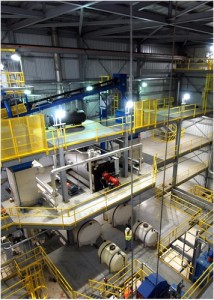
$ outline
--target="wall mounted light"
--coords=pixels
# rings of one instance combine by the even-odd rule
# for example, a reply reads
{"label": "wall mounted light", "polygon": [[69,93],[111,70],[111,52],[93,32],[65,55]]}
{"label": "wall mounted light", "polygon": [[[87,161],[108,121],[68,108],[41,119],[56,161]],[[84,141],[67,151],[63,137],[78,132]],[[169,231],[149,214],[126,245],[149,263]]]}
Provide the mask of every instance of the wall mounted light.
{"label": "wall mounted light", "polygon": [[147,83],[146,82],[142,82],[142,87],[147,87]]}
{"label": "wall mounted light", "polygon": [[189,100],[190,98],[190,94],[189,93],[185,93],[183,96],[183,100]]}
{"label": "wall mounted light", "polygon": [[20,61],[21,59],[20,55],[16,53],[15,53],[11,55],[11,59],[15,61]]}

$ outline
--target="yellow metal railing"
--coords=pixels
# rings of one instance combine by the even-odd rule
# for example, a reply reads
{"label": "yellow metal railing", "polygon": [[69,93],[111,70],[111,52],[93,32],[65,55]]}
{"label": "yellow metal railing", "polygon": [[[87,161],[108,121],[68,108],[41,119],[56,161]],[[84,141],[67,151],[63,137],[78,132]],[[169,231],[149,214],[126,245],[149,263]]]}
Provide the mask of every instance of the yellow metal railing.
{"label": "yellow metal railing", "polygon": [[[168,132],[166,132],[160,129],[154,129],[152,132],[152,138],[158,140],[171,141],[175,140],[177,131],[177,127],[175,124],[170,124],[169,123],[169,128],[171,128],[171,130],[170,132],[167,128]],[[185,130],[183,127],[181,130],[181,138],[183,138],[185,131]],[[176,126],[176,128],[175,129],[174,125]]]}
{"label": "yellow metal railing", "polygon": [[185,292],[181,298],[182,299],[198,299],[207,286],[213,281],[213,262],[203,273],[191,287]]}
{"label": "yellow metal railing", "polygon": [[[26,105],[25,107],[24,103],[20,103],[20,104],[12,106],[11,105],[11,109],[13,116],[16,116],[23,113],[27,112]],[[8,117],[7,111],[6,108],[2,108],[4,109],[1,109],[1,119],[7,119]]]}
{"label": "yellow metal railing", "polygon": [[199,234],[200,238],[201,238],[207,242],[211,244],[213,244],[213,210],[211,210],[204,216],[199,220],[199,230],[200,228]]}
{"label": "yellow metal railing", "polygon": [[208,96],[210,91],[213,91],[213,74],[207,74],[206,76],[205,85],[202,95],[202,108],[206,114],[206,112],[208,101]]}
{"label": "yellow metal railing", "polygon": [[[2,71],[1,73],[3,78],[7,79],[6,80],[1,82],[2,86],[7,87],[23,87],[25,86],[25,82],[24,73],[22,72],[6,72]],[[12,93],[14,93],[13,91]]]}
{"label": "yellow metal railing", "polygon": [[[170,200],[168,205],[173,206],[178,210],[180,210],[188,216],[188,218],[162,237],[160,238],[159,249],[159,255],[161,260],[171,268],[184,277],[188,277],[193,274],[193,267],[191,263],[190,263],[183,257],[178,253],[177,255],[171,247],[171,244],[176,240],[195,224],[195,222],[198,222],[198,219],[202,212],[202,209],[193,204],[186,201],[185,200],[174,195],[169,195],[168,197]],[[181,273],[180,268],[185,270],[185,272]],[[167,205],[166,199],[164,199],[164,204]]]}
{"label": "yellow metal railing", "polygon": [[[195,148],[202,147],[208,143],[211,143],[212,139],[211,138],[206,140],[204,137],[196,137],[192,139],[187,141],[182,141],[182,143],[180,143],[179,151],[179,155],[180,154],[187,152],[192,152]],[[168,145],[167,150],[167,158],[175,157],[176,155],[177,146],[175,145],[172,146]],[[165,156],[165,150],[163,151],[160,150],[158,153],[156,153],[157,158],[163,159]],[[158,140],[160,138],[152,137],[153,139]]]}
{"label": "yellow metal railing", "polygon": [[213,191],[204,187],[203,187],[199,185],[194,185],[194,187],[193,187],[188,191],[208,202],[213,203]]}
{"label": "yellow metal railing", "polygon": [[[184,171],[183,170],[181,174],[177,173],[176,184],[177,185],[181,183],[191,177],[195,174],[195,175],[200,172],[204,171],[208,166],[208,161],[206,161],[202,163],[198,163],[191,167],[192,168]],[[170,190],[172,186],[172,183],[174,179],[172,176],[168,177],[170,176],[166,177],[164,183],[156,183],[155,190],[156,188],[156,197],[161,197],[163,193],[163,185],[164,187],[164,191],[166,192]]]}
{"label": "yellow metal railing", "polygon": [[1,292],[2,298],[6,298],[11,299],[13,295],[17,295],[17,292],[24,290],[23,292],[23,296],[29,296],[33,299],[44,299],[48,297],[47,287],[46,287],[43,273],[43,269],[45,265],[47,266],[49,271],[54,277],[65,293],[72,299],[91,299],[91,297],[74,290],[69,284],[58,269],[47,255],[43,248],[40,245],[6,262],[2,267],[5,267],[6,265],[11,264],[16,266],[16,274],[25,278],[19,281],[5,290]]}
{"label": "yellow metal railing", "polygon": [[9,286],[9,287],[5,289],[1,289],[1,298],[4,299],[17,299],[18,295],[20,299],[27,299],[25,298],[29,295],[26,289],[26,279],[23,279],[19,281]]}
{"label": "yellow metal railing", "polygon": [[48,147],[46,137],[44,119],[44,115],[38,115],[34,115],[27,117],[23,117],[8,119],[1,120],[1,160],[4,161],[22,157],[36,153],[42,152],[46,152]]}
{"label": "yellow metal railing", "polygon": [[157,99],[158,103],[157,102],[158,108],[158,109],[161,108],[168,108],[169,105],[171,108],[174,102],[174,97],[170,96],[172,97],[167,97],[159,98]]}
{"label": "yellow metal railing", "polygon": [[[168,111],[170,114],[170,121],[178,120],[197,116],[196,106],[195,104],[187,105],[180,107],[173,107],[168,110],[167,108],[157,109],[158,101],[157,99],[153,100],[150,100],[135,102],[134,115],[132,119],[134,120],[131,127],[131,118],[126,118],[126,123],[123,117],[113,118],[99,122],[87,121],[87,125],[84,131],[84,135],[81,135],[79,131],[72,132],[72,129],[75,129],[80,126],[67,126],[61,130],[59,129],[53,129],[45,131],[44,115],[35,115],[24,117],[1,120],[1,139],[2,143],[1,154],[1,161],[3,162],[14,159],[19,159],[25,156],[43,152],[47,154],[51,151],[56,151],[59,147],[63,147],[66,149],[68,146],[81,144],[87,141],[98,142],[100,138],[123,135],[126,131],[134,133],[136,129],[159,125],[159,124],[166,125],[168,122]],[[108,126],[106,126],[106,122],[108,122]]]}
{"label": "yellow metal railing", "polygon": [[[154,272],[151,269],[136,259],[134,259],[132,264],[131,262],[118,272],[108,279],[107,283],[94,280],[89,280],[88,283],[89,287],[91,288],[92,292],[97,291],[101,296],[105,298],[109,298],[110,296],[114,296],[118,298],[124,298],[124,293],[127,287],[127,285],[129,286],[133,286],[133,292],[137,291],[138,284],[142,282],[145,277]],[[132,268],[133,265],[133,270]]]}
{"label": "yellow metal railing", "polygon": [[[13,218],[13,223],[5,223],[1,228],[5,230],[11,226],[15,225],[20,227],[20,228],[24,225],[42,225],[41,217],[46,219],[46,227],[55,225],[64,228],[67,226],[74,225],[76,226],[79,222],[91,216],[94,216],[94,212],[98,213],[109,209],[113,203],[116,204],[121,202],[121,187],[123,191],[123,196],[125,193],[129,194],[130,190],[129,181],[113,189],[109,190],[108,188],[99,192],[99,195],[92,196],[85,201],[75,205],[67,208],[63,208],[37,207],[13,207],[7,208],[8,216],[2,218]],[[138,191],[143,189],[142,184],[146,187],[154,185],[155,182],[156,174],[150,170],[142,175],[136,177],[133,181],[133,188],[134,194]],[[118,197],[118,200],[115,198]]]}
{"label": "yellow metal railing", "polygon": [[44,249],[40,246],[39,245],[39,250],[43,258],[45,263],[47,266],[49,270],[53,275],[66,294],[70,296],[70,299],[90,299],[92,298],[88,296],[77,291],[73,290],[73,289],[52,261],[47,255]]}
{"label": "yellow metal railing", "polygon": [[175,64],[176,64],[174,69],[181,70],[213,70],[213,59],[203,58],[189,58],[189,59],[178,61],[177,60]]}

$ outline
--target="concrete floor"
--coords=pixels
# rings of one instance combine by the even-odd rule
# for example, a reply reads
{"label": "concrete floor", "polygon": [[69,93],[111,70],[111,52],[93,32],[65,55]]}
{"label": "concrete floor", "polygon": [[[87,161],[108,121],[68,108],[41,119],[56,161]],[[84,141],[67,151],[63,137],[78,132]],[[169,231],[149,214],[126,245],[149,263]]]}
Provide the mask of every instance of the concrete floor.
{"label": "concrete floor", "polygon": [[[111,275],[106,265],[99,262],[98,251],[95,247],[89,246],[85,246],[78,248],[76,244],[69,246],[64,246],[49,254],[50,257],[73,288],[83,293],[88,293],[89,291],[87,284],[88,279],[93,279],[101,282],[105,276],[110,277]],[[159,273],[170,283],[178,283],[182,279],[181,276],[160,261],[158,261],[157,250],[151,249],[146,247],[137,239],[134,243],[134,257],[145,263],[156,272],[158,265]],[[135,211],[136,219],[146,221],[159,231],[160,215],[160,200],[151,197],[150,199],[146,200],[141,204],[136,206],[134,210]],[[102,214],[94,219],[99,221],[102,226],[102,239],[108,239],[115,243],[123,250],[125,246],[124,237],[124,226],[118,226],[117,228],[113,228],[110,224],[103,220]],[[164,205],[163,210],[162,235],[168,232],[174,227],[184,220],[187,216],[173,207],[169,207]],[[187,280],[184,285],[186,289],[191,285]],[[129,263],[131,260],[131,253],[127,251]]]}
{"label": "concrete floor", "polygon": [[[156,139],[152,137],[147,137],[149,138],[143,138],[142,141],[143,149],[143,153],[148,154],[153,156],[156,155],[158,159],[163,160],[165,159],[165,156],[166,142],[160,140],[156,138]],[[205,137],[199,137],[194,135],[188,134],[185,133],[183,137],[181,139],[180,150],[180,154],[184,153],[193,149],[201,145],[205,145],[208,143],[210,143],[210,139]],[[174,155],[175,144],[175,140],[171,141],[169,141],[167,147],[167,159],[172,158]]]}

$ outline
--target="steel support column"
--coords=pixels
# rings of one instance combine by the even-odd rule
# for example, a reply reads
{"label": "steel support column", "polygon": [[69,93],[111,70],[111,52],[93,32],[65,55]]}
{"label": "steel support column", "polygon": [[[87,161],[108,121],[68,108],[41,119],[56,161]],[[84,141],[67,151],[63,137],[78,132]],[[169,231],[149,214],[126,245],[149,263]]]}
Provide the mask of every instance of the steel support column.
{"label": "steel support column", "polygon": [[181,129],[182,121],[180,120],[177,124],[176,140],[175,145],[176,149],[175,147],[175,161],[173,167],[172,185],[172,187],[175,187],[176,185],[177,174],[178,168],[179,153],[180,145],[181,133]]}
{"label": "steel support column", "polygon": [[[62,81],[61,61],[60,54],[58,53],[54,53],[54,63],[56,76],[57,86],[57,94],[63,93],[63,88],[61,83]],[[51,31],[51,35],[52,41],[53,46],[58,47],[59,45],[59,41],[56,28],[53,27]]]}
{"label": "steel support column", "polygon": [[74,231],[70,230],[65,231],[67,232],[67,242],[69,245],[73,245],[74,243],[74,239],[73,232]]}
{"label": "steel support column", "polygon": [[175,105],[178,106],[179,106],[183,103],[182,102],[180,98],[180,91],[181,81],[181,77],[182,76],[178,75],[177,86],[176,101]]}
{"label": "steel support column", "polygon": [[[122,177],[127,178],[128,176],[128,150],[122,153]],[[129,147],[128,146],[128,133],[126,130],[124,138],[124,143],[119,146],[121,148]]]}
{"label": "steel support column", "polygon": [[[69,202],[68,197],[68,191],[66,183],[67,182],[67,178],[66,173],[65,171],[61,171],[60,174],[60,180],[62,192],[63,202]],[[66,166],[65,165],[64,150],[61,146],[59,149],[59,163],[60,167]]]}

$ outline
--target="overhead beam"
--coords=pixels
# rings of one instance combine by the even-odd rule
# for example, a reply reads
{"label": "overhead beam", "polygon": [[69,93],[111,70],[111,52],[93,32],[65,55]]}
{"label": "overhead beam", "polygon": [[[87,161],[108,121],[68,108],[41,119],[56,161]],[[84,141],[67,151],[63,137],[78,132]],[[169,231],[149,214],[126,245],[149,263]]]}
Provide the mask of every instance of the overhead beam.
{"label": "overhead beam", "polygon": [[80,10],[80,14],[79,29],[79,36],[83,35],[82,34],[83,19],[84,14],[83,16],[83,14],[84,8],[81,8]]}
{"label": "overhead beam", "polygon": [[[110,34],[126,32],[129,32],[130,28],[129,24],[124,26],[117,27],[106,29],[94,31],[84,34],[84,37],[87,38],[92,37],[96,35],[97,36],[105,36]],[[142,30],[159,27],[159,26],[161,26],[154,22],[150,22],[146,21],[148,22],[142,22],[138,24],[133,24],[133,31],[136,30]]]}
{"label": "overhead beam", "polygon": [[[118,4],[116,4],[113,2],[106,4],[106,2],[102,2],[94,5],[92,6],[94,7],[89,7],[90,10],[97,10],[107,12],[113,14],[129,17],[130,17],[129,6],[125,6]],[[133,19],[139,19],[143,20],[152,21],[162,24],[166,24],[166,18],[163,16],[155,13],[149,12],[142,12],[135,10],[135,5],[133,8]]]}
{"label": "overhead beam", "polygon": [[[108,17],[106,20],[94,21],[87,21],[89,20],[84,21],[84,26],[99,26],[112,25],[129,24],[131,20],[127,19],[111,20],[110,21]],[[75,22],[56,22],[41,24],[36,24],[31,27],[35,28],[52,27],[79,27],[79,21]],[[138,24],[142,21],[139,20],[135,20],[134,22],[133,20],[133,24]]]}
{"label": "overhead beam", "polygon": [[[131,52],[127,51],[117,51],[109,50],[93,49],[77,48],[59,47],[55,47],[39,45],[18,44],[14,44],[2,43],[2,48],[11,49],[15,49],[19,51],[20,52],[28,52],[33,53],[31,52],[36,52],[51,53],[72,54],[80,55],[101,56],[106,56],[125,57],[129,57]],[[139,53],[133,52],[133,57],[136,58],[143,58],[150,61],[171,61],[173,55],[163,54]],[[173,58],[175,60],[181,60],[186,58],[183,56],[174,55]]]}
{"label": "overhead beam", "polygon": [[194,24],[184,23],[182,24],[176,24],[175,26],[179,28],[186,29],[192,31],[199,32],[207,34],[213,35],[213,28],[208,26],[199,24]]}
{"label": "overhead beam", "polygon": [[173,20],[173,24],[176,24],[188,22],[195,22],[209,20],[213,20],[213,11],[211,10],[207,11],[198,13],[195,13],[181,17],[177,19]]}
{"label": "overhead beam", "polygon": [[178,14],[174,17],[171,19],[177,19],[177,18],[182,16],[192,11],[193,10],[195,10],[205,5],[209,2],[211,1],[205,1],[201,2],[197,5],[195,2],[195,1],[189,5],[188,8],[187,8]]}
{"label": "overhead beam", "polygon": [[67,4],[63,4],[57,7],[51,8],[53,9],[46,10],[45,17],[43,18],[36,18],[29,20],[24,20],[12,25],[11,28],[13,30],[17,30],[28,27],[35,24],[51,19],[64,14],[67,14],[74,11],[78,10],[82,8],[91,6],[92,5],[97,2],[91,2],[83,5],[71,4],[72,3]]}
{"label": "overhead beam", "polygon": [[1,5],[1,13],[6,13],[11,14],[18,15],[22,17],[44,17],[44,15],[43,13],[39,11],[35,11],[27,9],[16,7],[9,6],[3,5]]}
{"label": "overhead beam", "polygon": [[[133,38],[136,39],[144,39],[144,41],[148,39],[159,40],[159,39],[163,39],[163,42],[170,39],[173,40],[174,36],[175,35],[169,34],[165,34],[153,35],[149,36],[148,34],[142,34],[138,35],[133,35]],[[186,39],[191,40],[206,40],[211,39],[211,37],[203,34],[187,34],[185,35],[179,35],[181,36],[176,35],[175,40],[176,41],[185,41]],[[109,36],[105,36],[105,39],[128,39],[129,37],[129,35],[113,35]],[[99,37],[95,38],[97,39],[101,38]],[[103,40],[103,37],[102,38]]]}

